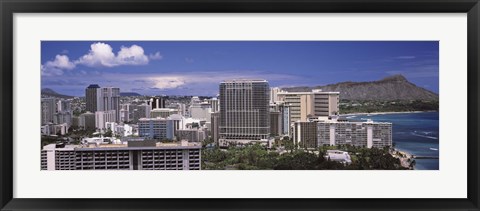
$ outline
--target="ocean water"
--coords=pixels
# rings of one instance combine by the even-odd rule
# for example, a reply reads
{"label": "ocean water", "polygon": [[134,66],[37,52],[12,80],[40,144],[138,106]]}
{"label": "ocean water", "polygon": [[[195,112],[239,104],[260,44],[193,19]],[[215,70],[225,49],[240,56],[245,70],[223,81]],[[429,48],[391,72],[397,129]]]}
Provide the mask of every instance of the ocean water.
{"label": "ocean water", "polygon": [[[422,112],[420,113],[405,113],[383,114],[359,115],[350,115],[346,118],[361,120],[372,119],[373,121],[384,122],[392,122],[392,136],[395,147],[399,150],[404,151],[417,156],[435,157],[439,157],[439,112]],[[415,170],[439,170],[439,159],[416,159],[416,163]]]}

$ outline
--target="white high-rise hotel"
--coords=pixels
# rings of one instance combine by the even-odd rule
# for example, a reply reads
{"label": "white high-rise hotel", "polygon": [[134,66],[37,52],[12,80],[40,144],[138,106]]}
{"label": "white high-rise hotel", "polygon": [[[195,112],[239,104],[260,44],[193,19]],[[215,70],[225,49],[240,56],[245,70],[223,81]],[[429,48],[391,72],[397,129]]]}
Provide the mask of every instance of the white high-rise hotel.
{"label": "white high-rise hotel", "polygon": [[253,142],[267,142],[270,135],[269,95],[270,91],[268,82],[265,80],[250,80],[240,79],[238,80],[229,80],[220,83],[220,91],[219,102],[220,106],[219,143],[222,146],[227,146],[232,143],[243,144]]}

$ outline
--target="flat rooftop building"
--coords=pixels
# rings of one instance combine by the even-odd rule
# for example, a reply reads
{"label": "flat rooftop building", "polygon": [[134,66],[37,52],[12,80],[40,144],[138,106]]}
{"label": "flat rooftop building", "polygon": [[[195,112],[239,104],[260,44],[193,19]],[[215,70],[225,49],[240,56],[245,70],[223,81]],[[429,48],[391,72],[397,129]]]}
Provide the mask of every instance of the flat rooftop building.
{"label": "flat rooftop building", "polygon": [[376,147],[380,148],[392,145],[392,123],[386,122],[374,122],[372,121],[360,122],[340,121],[334,120],[325,120],[317,123],[318,146],[329,145],[333,146],[336,145],[343,145],[362,146],[369,148]]}
{"label": "flat rooftop building", "polygon": [[41,152],[41,169],[44,170],[201,170],[201,143],[190,143],[183,141],[180,143],[158,143],[151,140],[149,141],[130,141],[126,144],[109,144],[97,143],[81,145],[68,145],[64,146],[60,145],[52,144],[44,146]]}

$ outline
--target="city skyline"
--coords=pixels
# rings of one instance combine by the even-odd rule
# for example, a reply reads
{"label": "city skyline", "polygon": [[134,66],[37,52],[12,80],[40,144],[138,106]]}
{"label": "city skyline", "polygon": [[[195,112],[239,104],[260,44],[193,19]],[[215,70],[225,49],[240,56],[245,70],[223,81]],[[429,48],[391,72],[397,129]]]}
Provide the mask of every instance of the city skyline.
{"label": "city skyline", "polygon": [[86,87],[91,84],[98,84],[102,87],[119,87],[122,92],[136,92],[143,95],[184,95],[215,96],[218,92],[218,84],[222,81],[235,78],[263,78],[270,82],[271,87],[311,86],[324,85],[347,81],[373,81],[396,74],[402,74],[410,81],[421,87],[438,93],[438,41],[404,42],[392,41],[370,42],[340,41],[336,42],[326,41],[224,41],[217,42],[213,41],[105,41],[42,41],[41,71],[42,88],[50,88],[60,93],[75,96],[84,96]]}

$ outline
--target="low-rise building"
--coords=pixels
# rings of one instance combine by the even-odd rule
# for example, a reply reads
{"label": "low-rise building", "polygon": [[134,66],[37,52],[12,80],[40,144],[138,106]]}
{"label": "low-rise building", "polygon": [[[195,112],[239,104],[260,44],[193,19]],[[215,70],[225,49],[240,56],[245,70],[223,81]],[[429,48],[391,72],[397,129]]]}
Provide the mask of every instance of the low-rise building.
{"label": "low-rise building", "polygon": [[352,163],[350,155],[349,156],[348,152],[337,150],[327,150],[327,152],[325,156],[325,159],[342,163],[348,165]]}
{"label": "low-rise building", "polygon": [[158,108],[150,111],[150,118],[165,118],[169,117],[169,116],[174,114],[178,114],[178,110],[169,108]]}
{"label": "low-rise building", "polygon": [[116,116],[116,111],[114,110],[109,110],[107,111],[99,111],[95,112],[95,124],[96,128],[102,130],[102,131],[106,129],[106,123],[111,122],[115,122],[117,121]]}
{"label": "low-rise building", "polygon": [[200,142],[204,140],[205,138],[205,133],[203,130],[197,129],[184,129],[182,130],[178,130],[176,131],[176,135],[179,140],[186,140],[189,142]]}
{"label": "low-rise building", "polygon": [[380,148],[392,145],[392,123],[386,122],[378,122],[368,121],[364,122],[348,121],[327,120],[323,121],[319,121],[317,124],[318,146],[329,145],[333,146],[336,145],[348,145],[365,147],[369,148],[376,147]]}

